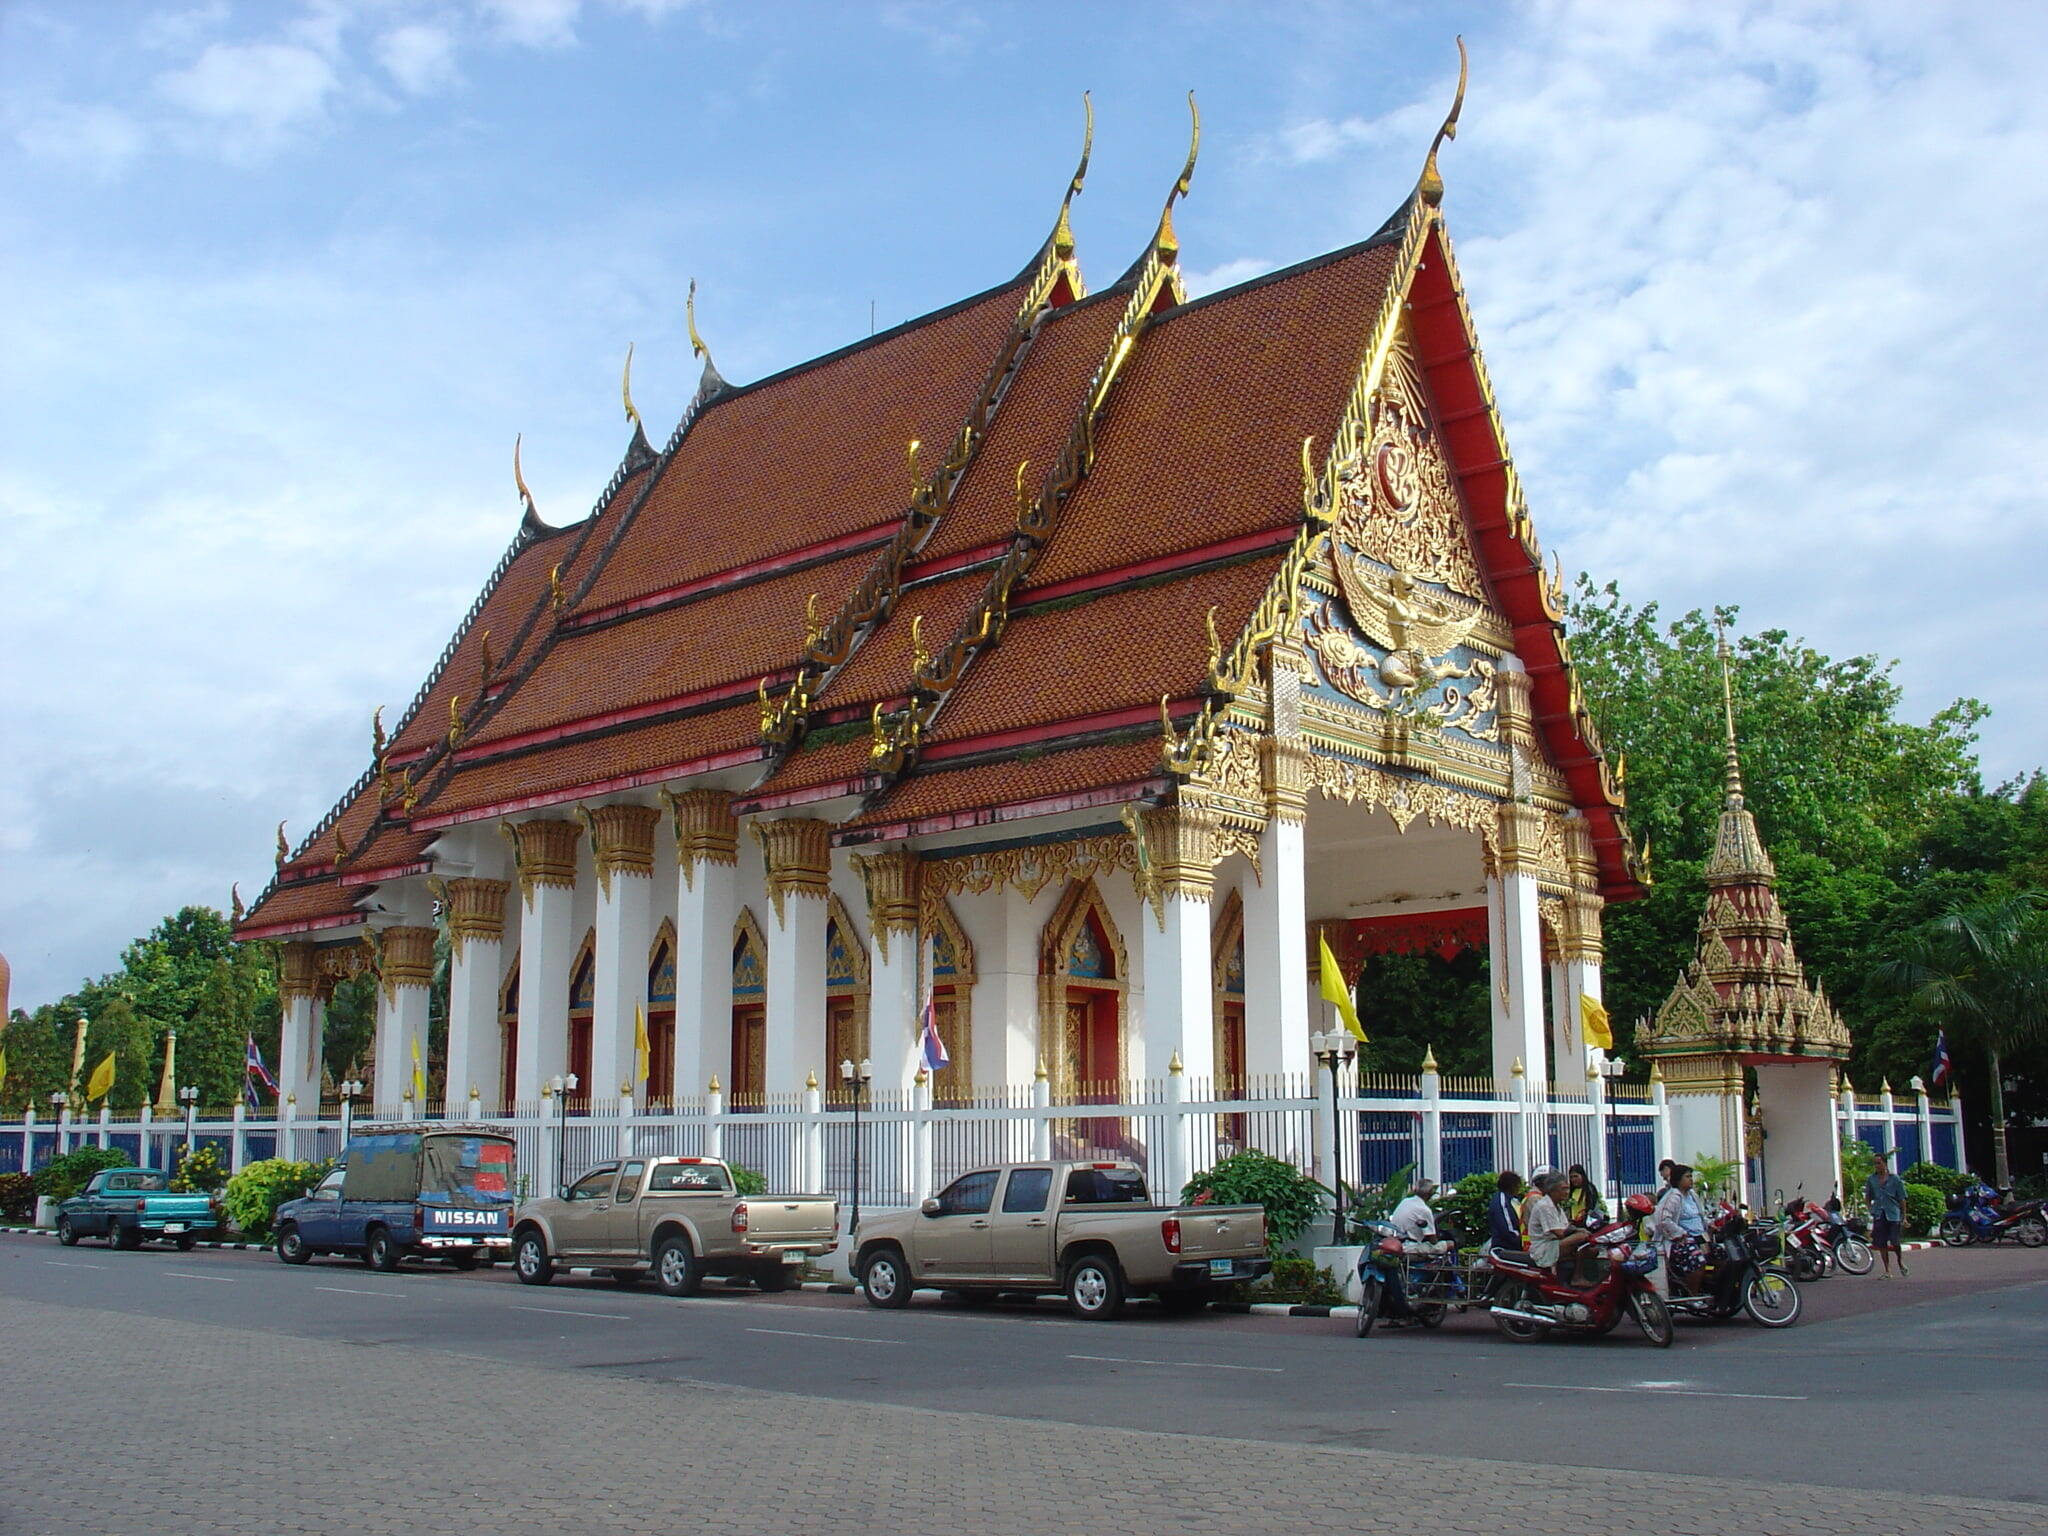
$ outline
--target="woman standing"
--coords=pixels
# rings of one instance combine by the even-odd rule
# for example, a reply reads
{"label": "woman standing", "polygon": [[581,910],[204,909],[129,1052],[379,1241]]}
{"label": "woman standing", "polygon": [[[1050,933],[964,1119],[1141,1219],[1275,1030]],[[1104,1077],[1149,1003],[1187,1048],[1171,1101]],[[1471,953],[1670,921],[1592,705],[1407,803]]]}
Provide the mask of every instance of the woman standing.
{"label": "woman standing", "polygon": [[1694,1188],[1694,1171],[1689,1165],[1673,1164],[1669,1184],[1660,1197],[1652,1217],[1651,1234],[1663,1249],[1666,1269],[1672,1283],[1690,1292],[1693,1280],[1705,1263],[1705,1221]]}

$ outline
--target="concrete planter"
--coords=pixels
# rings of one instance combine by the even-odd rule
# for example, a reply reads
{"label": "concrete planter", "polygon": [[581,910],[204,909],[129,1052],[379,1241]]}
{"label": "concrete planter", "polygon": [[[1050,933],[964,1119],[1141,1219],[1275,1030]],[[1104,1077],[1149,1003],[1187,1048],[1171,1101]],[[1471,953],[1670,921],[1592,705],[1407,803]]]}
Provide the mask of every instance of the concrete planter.
{"label": "concrete planter", "polygon": [[49,1198],[38,1196],[35,1203],[34,1224],[45,1227],[55,1225],[58,1202]]}
{"label": "concrete planter", "polygon": [[1345,1302],[1354,1305],[1361,1299],[1357,1270],[1360,1257],[1364,1250],[1363,1245],[1327,1246],[1314,1247],[1311,1254],[1313,1262],[1320,1268],[1330,1271]]}

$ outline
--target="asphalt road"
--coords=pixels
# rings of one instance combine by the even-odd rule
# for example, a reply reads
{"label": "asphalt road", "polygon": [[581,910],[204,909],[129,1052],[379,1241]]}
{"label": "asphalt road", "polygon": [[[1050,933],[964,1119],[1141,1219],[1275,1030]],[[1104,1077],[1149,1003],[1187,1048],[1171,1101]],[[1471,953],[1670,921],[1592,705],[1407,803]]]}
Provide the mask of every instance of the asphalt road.
{"label": "asphalt road", "polygon": [[2048,1260],[2017,1248],[1917,1255],[1910,1280],[1834,1278],[1804,1289],[1810,1315],[1789,1331],[1682,1324],[1672,1350],[1652,1349],[1627,1324],[1610,1339],[1511,1344],[1480,1313],[1452,1319],[1441,1331],[1392,1330],[1358,1342],[1349,1321],[1213,1315],[1174,1320],[1139,1310],[1116,1324],[1087,1324],[1027,1303],[975,1311],[923,1296],[904,1312],[878,1312],[855,1299],[810,1292],[771,1297],[740,1289],[682,1301],[581,1277],[526,1288],[505,1267],[466,1276],[427,1267],[386,1276],[338,1259],[290,1269],[263,1253],[122,1251],[0,1236],[0,1297],[149,1319],[175,1319],[308,1341],[497,1362],[593,1381],[709,1383],[809,1398],[1335,1449],[1399,1451],[1619,1471],[1687,1473],[2048,1504],[2038,1456],[2048,1409]]}

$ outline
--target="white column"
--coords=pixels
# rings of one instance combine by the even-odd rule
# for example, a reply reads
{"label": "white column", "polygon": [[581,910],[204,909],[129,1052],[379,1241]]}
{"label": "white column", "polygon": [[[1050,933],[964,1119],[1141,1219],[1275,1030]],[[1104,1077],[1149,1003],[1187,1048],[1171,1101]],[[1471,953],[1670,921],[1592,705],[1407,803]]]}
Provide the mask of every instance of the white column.
{"label": "white column", "polygon": [[664,797],[674,819],[678,868],[676,931],[677,992],[672,1101],[680,1105],[704,1093],[711,1078],[731,1087],[732,956],[739,908],[736,829],[727,795],[710,790]]}
{"label": "white column", "polygon": [[1882,1139],[1886,1157],[1894,1166],[1896,1173],[1897,1145],[1896,1118],[1896,1104],[1893,1092],[1887,1079],[1882,1082],[1880,1100],[1883,1119]]}
{"label": "white column", "polygon": [[[869,1056],[874,1068],[873,1087],[878,1094],[905,1095],[913,1086],[919,1066],[920,1007],[926,939],[919,929],[917,852],[903,847],[856,859],[868,895],[869,957]],[[836,1073],[838,1063],[825,1064]]]}
{"label": "white column", "polygon": [[[231,1109],[230,1161],[229,1170],[231,1175],[241,1172],[246,1158],[246,1102],[238,1100]],[[101,1145],[105,1146],[105,1126],[103,1120]]]}
{"label": "white column", "polygon": [[707,1092],[705,1099],[705,1120],[702,1155],[713,1158],[722,1158],[725,1096],[722,1089],[713,1089]]}
{"label": "white column", "polygon": [[1304,826],[1301,820],[1275,814],[1262,832],[1258,881],[1242,889],[1246,977],[1245,1014],[1246,1074],[1251,1078],[1283,1076],[1296,1085],[1307,1082],[1311,1068],[1308,1040],[1312,1031],[1308,959],[1308,925],[1305,894]]}
{"label": "white column", "polygon": [[515,827],[523,911],[520,933],[520,964],[515,1075],[511,1098],[519,1105],[538,1105],[543,1085],[568,1070],[568,988],[576,941],[573,925],[577,845],[582,830],[573,822],[535,819]]}
{"label": "white column", "polygon": [[1601,1191],[1604,1200],[1618,1194],[1618,1189],[1610,1192],[1609,1137],[1610,1122],[1606,1079],[1596,1070],[1591,1070],[1587,1080],[1588,1097],[1593,1112],[1591,1160],[1589,1171],[1595,1189]]}
{"label": "white column", "polygon": [[1183,1073],[1208,1087],[1214,1075],[1214,996],[1211,948],[1211,903],[1209,895],[1178,891],[1160,896],[1156,913],[1149,910],[1141,920],[1145,995],[1143,1075],[1152,1078],[1166,1078],[1177,1059]]}
{"label": "white column", "polygon": [[511,1084],[500,1084],[501,1066],[499,1007],[503,970],[503,929],[509,884],[505,881],[466,878],[447,881],[447,906],[451,953],[444,1111],[451,1118],[468,1114],[473,1090],[500,1105],[511,1093]]}
{"label": "white column", "polygon": [[1916,1075],[1910,1082],[1915,1095],[1921,1159],[1931,1163],[1935,1160],[1932,1136],[1933,1122],[1930,1099],[1923,1079]]}
{"label": "white column", "polygon": [[[1495,1079],[1505,1081],[1511,1074],[1514,1060],[1521,1059],[1538,1101],[1549,1071],[1541,994],[1542,956],[1537,879],[1530,873],[1510,873],[1488,878],[1489,908],[1498,911],[1498,934],[1491,961],[1495,1026],[1493,1055]],[[1495,924],[1490,913],[1490,935]]]}
{"label": "white column", "polygon": [[596,909],[591,1066],[593,1104],[614,1097],[629,1082],[632,1095],[645,1092],[637,1078],[636,1009],[644,1014],[654,922],[652,838],[661,813],[653,807],[626,804],[597,807],[587,816],[597,846],[594,860],[599,886]]}
{"label": "white column", "polygon": [[800,1134],[798,1153],[799,1180],[802,1192],[813,1193],[823,1190],[824,1184],[823,1104],[822,1091],[815,1079],[809,1078],[803,1091],[802,1108],[804,1117],[799,1126]]}
{"label": "white column", "polygon": [[414,1042],[418,1045],[422,1070],[426,1064],[429,993],[432,977],[436,931],[429,927],[401,926],[384,929],[379,936],[381,983],[377,995],[372,1093],[373,1114],[399,1114],[402,1099],[410,1092]]}
{"label": "white column", "polygon": [[1443,1181],[1443,1151],[1441,1093],[1441,1076],[1432,1050],[1427,1049],[1419,1082],[1419,1092],[1421,1104],[1422,1173],[1425,1178],[1440,1185]]}
{"label": "white column", "polygon": [[321,1057],[324,1028],[324,1000],[332,988],[318,972],[316,945],[292,941],[280,946],[279,969],[281,1020],[278,1071],[280,1095],[294,1095],[317,1108],[322,1065]]}
{"label": "white column", "polygon": [[765,1021],[766,1092],[793,1093],[803,1089],[807,1079],[824,1068],[825,1048],[825,979],[830,827],[819,821],[790,819],[756,824],[752,829],[764,852],[772,911],[766,934],[768,970]]}
{"label": "white column", "polygon": [[1963,1139],[1964,1133],[1963,1108],[1959,1091],[1952,1085],[1949,1090],[1949,1113],[1953,1126],[1953,1147],[1954,1167],[1959,1171],[1968,1171],[1968,1158]]}

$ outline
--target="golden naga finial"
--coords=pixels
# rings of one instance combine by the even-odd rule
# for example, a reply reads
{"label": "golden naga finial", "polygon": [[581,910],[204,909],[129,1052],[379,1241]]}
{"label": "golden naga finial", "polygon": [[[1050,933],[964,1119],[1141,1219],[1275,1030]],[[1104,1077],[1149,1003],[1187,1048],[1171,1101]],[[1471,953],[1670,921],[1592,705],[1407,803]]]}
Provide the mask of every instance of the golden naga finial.
{"label": "golden naga finial", "polygon": [[919,464],[921,441],[916,438],[909,440],[907,451],[908,469],[910,481],[911,494],[914,498],[923,485]]}
{"label": "golden naga finial", "polygon": [[480,674],[484,683],[488,684],[496,667],[491,646],[491,631],[486,627],[480,634],[481,654]]}
{"label": "golden naga finial", "polygon": [[373,760],[381,767],[386,752],[387,738],[382,723],[383,705],[378,705],[373,712]]}
{"label": "golden naga finial", "polygon": [[807,599],[805,610],[805,634],[804,645],[808,648],[816,645],[822,635],[822,627],[818,615],[820,594],[814,591]]}
{"label": "golden naga finial", "polygon": [[1456,137],[1458,121],[1466,91],[1468,64],[1467,53],[1461,35],[1457,39],[1460,64],[1457,88],[1451,109],[1432,141],[1418,186],[1418,191],[1424,202],[1433,207],[1440,205],[1444,190],[1444,185],[1437,163],[1438,152],[1443,143]]}
{"label": "golden naga finial", "polygon": [[764,675],[757,684],[757,695],[762,725],[764,731],[775,720],[777,713],[776,707],[771,701],[768,694],[768,680]]}
{"label": "golden naga finial", "polygon": [[1179,245],[1173,228],[1171,214],[1174,203],[1188,194],[1199,153],[1200,133],[1200,117],[1195,95],[1192,90],[1187,94],[1191,118],[1191,139],[1186,161],[1163,207],[1155,237],[1155,249],[1163,260],[1171,261],[1177,256]]}
{"label": "golden naga finial", "polygon": [[1015,476],[1015,499],[1018,519],[1021,524],[1031,508],[1032,500],[1026,488],[1026,475],[1030,462],[1028,458],[1019,462]]}
{"label": "golden naga finial", "polygon": [[892,750],[887,729],[884,724],[884,705],[878,701],[872,706],[870,722],[871,743],[870,754],[872,759],[881,759],[888,756]]}
{"label": "golden naga finial", "polygon": [[715,369],[709,350],[698,331],[694,314],[694,302],[697,284],[693,277],[690,281],[686,301],[686,323],[693,356],[702,357],[708,367]]}
{"label": "golden naga finial", "polygon": [[551,566],[549,573],[550,602],[553,609],[558,611],[564,606],[565,594],[561,576],[561,566],[559,562]]}
{"label": "golden naga finial", "polygon": [[419,790],[414,781],[412,772],[410,767],[401,773],[401,804],[404,811],[409,814],[415,806],[419,798]]}
{"label": "golden naga finial", "polygon": [[348,847],[341,828],[338,823],[333,830],[333,863],[338,866],[345,862],[348,856]]}
{"label": "golden naga finial", "polygon": [[1062,260],[1070,259],[1074,253],[1076,245],[1069,219],[1069,209],[1073,198],[1082,191],[1092,151],[1093,119],[1092,100],[1090,94],[1084,91],[1084,112],[1085,116],[1084,143],[1079,161],[1061,205],[1052,239],[1054,253]]}
{"label": "golden naga finial", "polygon": [[290,848],[286,835],[286,822],[280,821],[277,826],[276,834],[275,857],[276,867],[281,870],[289,858]]}
{"label": "golden naga finial", "polygon": [[244,904],[239,892],[239,886],[238,882],[231,885],[231,922],[238,924],[244,919],[246,912]]}
{"label": "golden naga finial", "polygon": [[913,673],[923,673],[932,658],[924,645],[922,635],[923,615],[919,613],[913,617],[911,628],[911,645]]}
{"label": "golden naga finial", "polygon": [[1216,621],[1216,616],[1220,605],[1210,605],[1205,618],[1208,648],[1208,663],[1211,674],[1214,674],[1221,660],[1222,649]]}
{"label": "golden naga finial", "polygon": [[539,515],[531,492],[523,477],[521,457],[523,434],[516,434],[513,466],[516,486],[526,513],[537,519]]}
{"label": "golden naga finial", "polygon": [[459,743],[463,733],[461,710],[462,697],[459,693],[451,696],[449,703],[449,723],[446,735],[446,742],[451,749]]}
{"label": "golden naga finial", "polygon": [[643,424],[639,413],[636,408],[631,393],[631,369],[635,346],[631,342],[626,355],[622,379],[622,401],[626,419],[637,428],[642,428]]}

